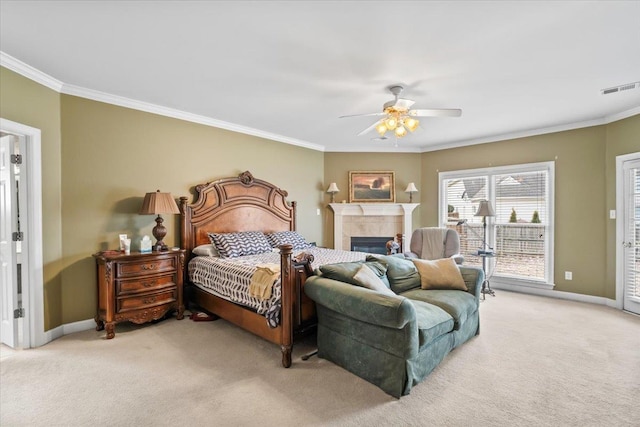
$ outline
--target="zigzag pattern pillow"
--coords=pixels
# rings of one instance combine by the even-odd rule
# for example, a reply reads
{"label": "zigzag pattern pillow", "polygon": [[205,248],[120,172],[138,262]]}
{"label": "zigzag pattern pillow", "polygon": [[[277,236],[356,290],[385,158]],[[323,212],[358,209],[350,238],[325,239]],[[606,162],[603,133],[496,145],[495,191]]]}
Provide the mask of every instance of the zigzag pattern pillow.
{"label": "zigzag pattern pillow", "polygon": [[293,247],[293,249],[306,249],[314,246],[304,240],[306,239],[298,233],[294,231],[284,231],[280,232],[269,233],[265,235],[272,247],[277,247],[283,244],[291,244]]}
{"label": "zigzag pattern pillow", "polygon": [[258,231],[253,231],[249,232],[225,233],[207,233],[212,243],[217,249],[221,257],[230,258],[242,256],[259,254],[271,251],[271,246],[263,233]]}

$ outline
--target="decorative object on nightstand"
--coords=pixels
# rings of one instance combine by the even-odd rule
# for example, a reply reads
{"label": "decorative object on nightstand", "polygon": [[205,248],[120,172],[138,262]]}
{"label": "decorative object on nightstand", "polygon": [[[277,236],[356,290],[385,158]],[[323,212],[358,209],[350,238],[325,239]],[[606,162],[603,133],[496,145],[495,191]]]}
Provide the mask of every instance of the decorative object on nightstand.
{"label": "decorative object on nightstand", "polygon": [[157,241],[153,248],[156,251],[167,251],[168,249],[163,240],[167,232],[166,227],[163,226],[163,219],[160,214],[179,214],[180,212],[174,198],[172,197],[170,193],[161,193],[159,189],[158,192],[146,193],[139,215],[158,215],[155,221],[158,224],[153,228],[152,233]]}
{"label": "decorative object on nightstand", "polygon": [[185,250],[146,254],[136,253],[126,255],[118,251],[106,251],[93,254],[97,264],[97,278],[98,296],[96,318],[96,330],[100,331],[106,328],[106,339],[112,339],[115,335],[115,325],[126,320],[138,324],[160,319],[173,310],[177,311],[176,319],[180,320],[184,318],[183,285]]}
{"label": "decorative object on nightstand", "polygon": [[339,192],[340,191],[337,186],[335,182],[332,182],[326,192],[331,194],[331,203],[334,203],[335,193]]}
{"label": "decorative object on nightstand", "polygon": [[412,199],[413,193],[419,192],[418,191],[418,189],[416,187],[414,182],[410,182],[407,187],[405,191],[405,192],[409,194],[410,200],[409,202],[412,203]]}

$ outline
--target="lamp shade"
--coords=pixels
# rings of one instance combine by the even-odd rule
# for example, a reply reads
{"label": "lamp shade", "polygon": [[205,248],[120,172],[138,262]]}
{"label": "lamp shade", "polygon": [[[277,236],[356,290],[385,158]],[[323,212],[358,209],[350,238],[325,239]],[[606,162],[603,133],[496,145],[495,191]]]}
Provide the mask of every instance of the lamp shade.
{"label": "lamp shade", "polygon": [[139,212],[140,215],[167,214],[179,214],[180,212],[174,198],[172,197],[171,193],[163,193],[158,190],[156,192],[146,193],[142,206]]}
{"label": "lamp shade", "polygon": [[407,193],[418,192],[418,190],[413,182],[410,182],[407,187],[405,191]]}
{"label": "lamp shade", "polygon": [[335,182],[332,182],[327,190],[327,193],[336,193],[340,191],[337,186]]}
{"label": "lamp shade", "polygon": [[482,217],[491,216],[491,217],[495,216],[495,212],[489,200],[481,200],[477,211],[474,216],[484,216]]}

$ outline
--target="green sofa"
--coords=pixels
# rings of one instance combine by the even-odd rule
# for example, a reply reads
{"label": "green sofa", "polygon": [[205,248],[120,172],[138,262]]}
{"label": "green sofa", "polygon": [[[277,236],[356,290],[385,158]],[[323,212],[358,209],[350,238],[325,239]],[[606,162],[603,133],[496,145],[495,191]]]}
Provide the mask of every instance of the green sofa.
{"label": "green sofa", "polygon": [[[420,275],[413,262],[401,256],[369,255],[366,261],[336,264],[321,267],[305,282],[304,291],[316,304],[318,316],[318,330],[317,334],[318,356],[331,361],[379,387],[387,393],[398,398],[409,393],[412,387],[424,379],[444,358],[452,350],[479,333],[479,312],[480,290],[485,276],[480,268],[459,266],[467,291],[443,289],[431,290],[421,289]],[[352,278],[363,263],[376,272],[379,277],[393,292],[381,292],[360,286]]]}

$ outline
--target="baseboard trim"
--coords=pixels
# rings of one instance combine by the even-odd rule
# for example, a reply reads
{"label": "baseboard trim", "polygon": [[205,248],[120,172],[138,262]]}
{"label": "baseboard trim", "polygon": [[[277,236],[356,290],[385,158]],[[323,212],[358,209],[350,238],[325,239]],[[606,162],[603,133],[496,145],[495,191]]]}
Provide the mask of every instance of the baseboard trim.
{"label": "baseboard trim", "polygon": [[532,287],[511,285],[502,283],[491,284],[493,289],[501,289],[521,293],[530,294],[574,301],[602,305],[618,309],[616,301],[608,298],[569,292],[553,290],[549,290]]}
{"label": "baseboard trim", "polygon": [[84,320],[75,322],[61,325],[46,332],[48,340],[47,343],[52,341],[65,335],[77,332],[81,332],[95,328],[95,323],[94,319],[88,319]]}

